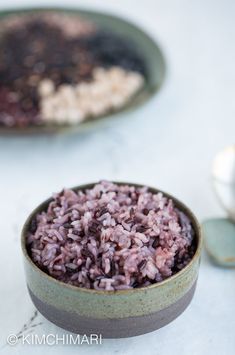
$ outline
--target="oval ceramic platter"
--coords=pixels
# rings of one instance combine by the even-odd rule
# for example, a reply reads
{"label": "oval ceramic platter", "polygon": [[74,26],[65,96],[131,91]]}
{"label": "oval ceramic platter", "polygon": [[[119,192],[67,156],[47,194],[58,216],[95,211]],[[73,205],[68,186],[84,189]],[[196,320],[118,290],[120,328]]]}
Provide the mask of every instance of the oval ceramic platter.
{"label": "oval ceramic platter", "polygon": [[1,11],[0,14],[0,24],[2,19],[9,15],[20,15],[31,12],[48,11],[67,13],[75,13],[81,17],[89,20],[101,28],[108,31],[109,30],[132,41],[144,59],[147,71],[147,77],[144,86],[140,91],[125,107],[120,110],[98,117],[92,119],[88,119],[83,122],[76,125],[54,125],[50,124],[37,126],[30,126],[22,128],[10,128],[0,127],[0,135],[11,134],[20,134],[55,133],[64,132],[72,130],[80,131],[101,123],[102,121],[110,119],[116,116],[135,109],[144,103],[159,90],[164,80],[166,68],[164,58],[160,49],[153,39],[137,26],[125,20],[112,15],[91,11],[76,9],[52,8],[35,8],[33,9],[24,9]]}

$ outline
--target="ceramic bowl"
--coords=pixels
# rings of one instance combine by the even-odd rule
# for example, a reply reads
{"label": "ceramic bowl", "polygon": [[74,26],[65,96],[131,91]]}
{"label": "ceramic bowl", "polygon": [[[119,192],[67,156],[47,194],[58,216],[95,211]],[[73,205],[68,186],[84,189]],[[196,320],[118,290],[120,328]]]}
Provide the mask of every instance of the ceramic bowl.
{"label": "ceramic bowl", "polygon": [[20,129],[16,128],[0,127],[0,134],[24,134],[33,134],[44,133],[52,134],[56,133],[77,132],[83,131],[95,127],[105,120],[109,120],[114,117],[135,109],[149,100],[161,87],[165,77],[166,67],[164,58],[161,50],[155,41],[143,30],[136,25],[122,18],[110,14],[76,8],[58,8],[28,8],[0,11],[0,25],[2,19],[9,15],[17,15],[19,16],[26,13],[35,13],[39,11],[51,11],[76,14],[80,17],[87,19],[107,31],[110,31],[126,38],[133,42],[145,61],[147,70],[147,77],[144,86],[137,95],[134,96],[127,105],[120,110],[116,112],[109,113],[93,119],[88,119],[76,125],[59,125],[51,124],[36,126],[31,125]]}
{"label": "ceramic bowl", "polygon": [[[69,285],[53,278],[38,268],[31,259],[27,251],[26,244],[26,238],[30,223],[36,214],[46,209],[51,199],[46,200],[35,209],[28,218],[23,228],[21,241],[27,285],[32,300],[37,309],[49,320],[60,327],[75,333],[82,334],[101,334],[105,338],[115,338],[135,336],[153,331],[167,324],[173,320],[183,312],[189,304],[194,294],[198,275],[201,249],[201,234],[199,225],[193,213],[182,203],[175,198],[163,192],[168,197],[174,201],[176,207],[183,211],[190,219],[195,231],[196,251],[192,259],[186,267],[176,274],[169,278],[161,282],[144,287],[129,290],[111,291],[100,291],[87,289]],[[94,184],[90,184],[73,188],[73,190],[92,188]],[[160,191],[154,188],[150,188],[150,192],[157,193]],[[142,185],[130,184],[137,186]]]}

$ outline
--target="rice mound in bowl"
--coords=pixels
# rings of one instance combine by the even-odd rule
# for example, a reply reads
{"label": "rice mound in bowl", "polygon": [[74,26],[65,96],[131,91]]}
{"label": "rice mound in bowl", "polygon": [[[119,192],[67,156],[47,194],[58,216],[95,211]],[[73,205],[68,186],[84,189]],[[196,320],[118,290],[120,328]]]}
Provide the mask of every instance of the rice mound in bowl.
{"label": "rice mound in bowl", "polygon": [[147,286],[162,281],[178,272],[188,264],[195,252],[195,234],[190,220],[185,213],[176,208],[172,200],[161,193],[153,193],[146,187],[138,187],[130,185],[101,181],[88,190],[74,190],[66,189],[54,195],[46,210],[37,214],[31,222],[26,240],[28,252],[34,263],[42,270],[56,279],[75,286],[91,289],[113,291]]}

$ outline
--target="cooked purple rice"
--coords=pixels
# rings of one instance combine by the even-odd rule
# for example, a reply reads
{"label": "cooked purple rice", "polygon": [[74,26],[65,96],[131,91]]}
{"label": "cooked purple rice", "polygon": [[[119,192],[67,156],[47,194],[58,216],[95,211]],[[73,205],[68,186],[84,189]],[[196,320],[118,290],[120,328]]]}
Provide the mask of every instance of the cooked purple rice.
{"label": "cooked purple rice", "polygon": [[[194,232],[190,219],[175,207],[173,201],[160,193],[153,193],[146,187],[137,187],[129,185],[117,185],[110,182],[102,181],[86,191],[74,191],[65,189],[62,193],[54,195],[46,210],[36,215],[36,230],[29,229],[27,237],[28,252],[35,264],[56,279],[72,285],[91,289],[104,290],[116,290],[147,286],[166,279],[186,266],[191,259],[195,251]],[[146,216],[146,208],[149,212]]]}

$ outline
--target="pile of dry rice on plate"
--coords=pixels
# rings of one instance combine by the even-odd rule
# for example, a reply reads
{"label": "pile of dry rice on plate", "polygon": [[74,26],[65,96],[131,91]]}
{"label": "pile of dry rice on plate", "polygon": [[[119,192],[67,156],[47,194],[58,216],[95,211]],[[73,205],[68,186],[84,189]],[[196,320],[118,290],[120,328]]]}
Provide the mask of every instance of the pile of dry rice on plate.
{"label": "pile of dry rice on plate", "polygon": [[174,274],[187,265],[194,253],[194,232],[189,218],[175,207],[172,200],[159,193],[155,194],[149,191],[147,187],[137,187],[129,185],[118,185],[106,181],[102,181],[86,191],[75,191],[66,189],[59,193],[54,195],[46,211],[39,213],[31,223],[27,241],[28,249],[32,259],[38,267],[53,277],[66,283],[90,289],[105,290],[120,290],[146,286],[163,280]]}
{"label": "pile of dry rice on plate", "polygon": [[76,125],[88,119],[93,119],[124,108],[144,86],[148,71],[146,65],[144,57],[136,47],[134,42],[123,36],[99,26],[91,21],[72,13],[52,12],[41,11],[16,15],[10,15],[0,20],[0,126],[15,127],[26,127],[32,125]]}

